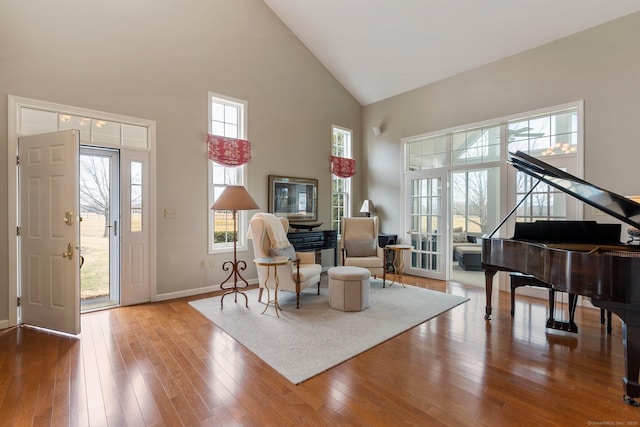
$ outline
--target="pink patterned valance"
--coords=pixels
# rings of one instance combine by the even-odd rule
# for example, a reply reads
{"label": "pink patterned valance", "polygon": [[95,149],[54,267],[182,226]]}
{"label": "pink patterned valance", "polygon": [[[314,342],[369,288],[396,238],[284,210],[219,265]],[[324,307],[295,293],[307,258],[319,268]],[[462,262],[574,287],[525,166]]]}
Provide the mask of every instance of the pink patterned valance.
{"label": "pink patterned valance", "polygon": [[341,178],[348,178],[352,176],[356,173],[356,160],[354,159],[347,158],[335,156],[331,155],[331,170],[334,175]]}
{"label": "pink patterned valance", "polygon": [[207,142],[208,144],[208,158],[221,165],[232,167],[242,165],[248,162],[251,158],[251,143],[247,140],[231,138],[208,134]]}

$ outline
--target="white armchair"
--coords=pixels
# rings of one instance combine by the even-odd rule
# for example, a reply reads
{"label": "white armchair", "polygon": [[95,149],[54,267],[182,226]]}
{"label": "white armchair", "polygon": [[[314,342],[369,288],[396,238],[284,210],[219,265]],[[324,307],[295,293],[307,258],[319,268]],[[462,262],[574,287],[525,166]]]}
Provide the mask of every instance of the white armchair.
{"label": "white armchair", "polygon": [[[299,308],[300,295],[300,291],[315,284],[318,286],[318,295],[320,292],[320,277],[322,270],[321,265],[315,263],[316,254],[313,252],[294,252],[298,260],[286,265],[276,266],[279,283],[278,289],[281,291],[290,291],[296,293],[296,308]],[[264,221],[259,217],[255,215],[249,222],[250,236],[253,241],[254,258],[260,258],[273,256],[271,251],[272,245]],[[258,301],[261,301],[265,282],[267,275],[268,266],[257,266],[258,279],[259,283],[259,292]],[[285,233],[289,229],[289,224],[287,218],[279,218]]]}
{"label": "white armchair", "polygon": [[384,249],[379,247],[378,242],[378,217],[351,217],[342,219],[341,240],[342,265],[363,267],[369,270],[372,276],[377,277],[382,277],[383,283],[386,279],[385,256]]}

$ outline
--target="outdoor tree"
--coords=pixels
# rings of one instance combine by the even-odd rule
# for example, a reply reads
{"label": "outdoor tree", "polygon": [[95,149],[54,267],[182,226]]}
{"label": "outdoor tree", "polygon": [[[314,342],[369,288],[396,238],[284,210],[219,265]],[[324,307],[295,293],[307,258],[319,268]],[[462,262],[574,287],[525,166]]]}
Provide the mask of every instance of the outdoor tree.
{"label": "outdoor tree", "polygon": [[453,215],[460,217],[465,218],[468,224],[474,224],[479,228],[481,235],[487,231],[487,223],[488,179],[486,170],[480,170],[478,171],[467,171],[459,173],[455,173],[453,177]]}
{"label": "outdoor tree", "polygon": [[109,236],[110,215],[109,194],[110,196],[109,169],[109,158],[95,155],[84,155],[80,157],[80,208],[82,213],[95,213],[104,217],[104,228],[103,237]]}

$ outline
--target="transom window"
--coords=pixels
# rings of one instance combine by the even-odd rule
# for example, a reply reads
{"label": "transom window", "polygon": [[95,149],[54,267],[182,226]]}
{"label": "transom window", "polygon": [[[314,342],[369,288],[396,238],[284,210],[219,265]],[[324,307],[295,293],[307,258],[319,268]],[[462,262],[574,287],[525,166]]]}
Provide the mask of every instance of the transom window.
{"label": "transom window", "polygon": [[512,152],[521,151],[536,156],[549,156],[559,154],[573,154],[577,152],[578,136],[578,113],[576,108],[515,120],[508,122],[508,150]]}
{"label": "transom window", "polygon": [[20,133],[25,135],[76,129],[80,131],[80,139],[83,144],[93,143],[105,146],[119,146],[144,149],[149,149],[149,131],[148,126],[115,120],[107,120],[103,118],[63,113],[58,111],[27,107],[22,106],[19,111],[21,116],[20,121]]}
{"label": "transom window", "polygon": [[[232,138],[246,139],[246,102],[211,93],[209,93],[210,107],[209,134]],[[233,247],[234,232],[232,211],[214,211],[209,209],[208,215],[209,221],[209,232],[208,239],[209,253],[230,251]],[[228,167],[209,160],[209,199],[208,208],[210,208],[220,195],[227,185],[245,185],[246,166]],[[238,232],[247,228],[246,213],[240,211],[238,217],[236,234],[238,242],[238,248],[243,248],[245,243],[244,233]]]}
{"label": "transom window", "polygon": [[451,165],[466,165],[499,161],[500,157],[500,126],[491,126],[467,130],[452,132]]}

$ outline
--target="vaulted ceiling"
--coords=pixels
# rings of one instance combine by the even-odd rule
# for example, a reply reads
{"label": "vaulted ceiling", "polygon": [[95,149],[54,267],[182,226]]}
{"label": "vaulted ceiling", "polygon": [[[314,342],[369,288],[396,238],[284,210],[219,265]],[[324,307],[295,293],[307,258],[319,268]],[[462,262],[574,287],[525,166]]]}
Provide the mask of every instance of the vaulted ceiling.
{"label": "vaulted ceiling", "polygon": [[364,106],[541,45],[640,10],[640,0],[374,0],[263,0],[350,93]]}

